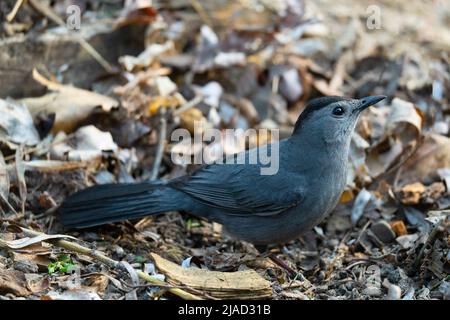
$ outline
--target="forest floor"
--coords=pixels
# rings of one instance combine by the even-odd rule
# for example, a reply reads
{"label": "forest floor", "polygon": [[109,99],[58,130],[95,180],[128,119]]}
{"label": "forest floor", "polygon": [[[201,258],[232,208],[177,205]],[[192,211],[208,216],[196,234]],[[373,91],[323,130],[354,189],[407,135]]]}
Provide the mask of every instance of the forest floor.
{"label": "forest floor", "polygon": [[[450,96],[450,7],[443,1],[286,1],[244,0],[109,1],[71,0],[54,2],[30,0],[15,11],[16,1],[0,2],[0,278],[0,299],[229,299],[450,299]],[[229,154],[240,151],[239,147],[224,140],[190,146],[170,140],[171,134],[178,127],[193,131],[195,121],[203,128],[234,129],[280,129],[280,139],[289,135],[307,100],[324,95],[359,97],[384,94],[389,98],[362,115],[352,140],[347,187],[336,210],[315,228],[289,244],[271,247],[271,251],[299,273],[294,279],[249,244],[229,238],[219,225],[177,212],[82,230],[66,230],[58,220],[58,206],[73,192],[95,184],[177,178],[195,168],[170,156],[181,151],[192,156],[204,148]],[[269,136],[260,134],[254,143],[265,144]]]}

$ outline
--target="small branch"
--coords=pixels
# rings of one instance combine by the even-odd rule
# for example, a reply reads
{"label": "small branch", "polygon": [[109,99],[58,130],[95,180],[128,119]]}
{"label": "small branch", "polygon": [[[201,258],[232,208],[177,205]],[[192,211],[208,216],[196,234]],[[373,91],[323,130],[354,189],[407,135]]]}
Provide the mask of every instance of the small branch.
{"label": "small branch", "polygon": [[435,226],[434,227],[431,231],[426,242],[422,247],[419,252],[409,269],[410,270],[407,270],[410,275],[414,275],[416,273],[420,266],[428,250],[429,251],[430,251],[434,243],[439,237],[443,235],[443,234],[445,230],[444,223],[443,221]]}
{"label": "small branch", "polygon": [[202,102],[203,98],[203,96],[202,95],[198,95],[192,99],[173,111],[173,115],[175,116],[179,116],[182,113],[194,107],[201,102]]}
{"label": "small branch", "polygon": [[164,148],[166,143],[167,127],[166,109],[164,107],[160,108],[160,123],[159,138],[157,150],[150,179],[151,180],[155,180],[157,179],[162,159]]}
{"label": "small branch", "polygon": [[[116,268],[119,269],[123,268],[120,262],[112,259],[108,257],[96,250],[91,249],[80,245],[76,243],[65,240],[49,240],[45,242],[50,242],[62,248],[75,252],[89,256],[107,265],[112,268]],[[167,290],[173,294],[178,296],[183,299],[190,300],[202,300],[202,298],[198,296],[192,294],[184,290],[177,288],[168,288]],[[149,282],[154,285],[164,287],[169,287],[170,285],[165,282],[153,277],[146,273],[139,270],[136,270],[138,276],[142,279]],[[19,228],[28,236],[34,237],[42,235],[44,234],[33,230],[21,227]]]}
{"label": "small branch", "polygon": [[6,20],[9,22],[12,22],[14,19],[19,10],[23,4],[24,2],[24,0],[17,0],[11,12],[6,16]]}
{"label": "small branch", "polygon": [[198,0],[190,0],[192,6],[197,13],[206,25],[208,25],[211,29],[215,29],[213,27],[213,23],[212,21],[201,4]]}
{"label": "small branch", "polygon": [[[5,199],[3,195],[0,192],[0,202],[1,202],[5,203],[9,210],[10,210],[16,217],[18,213],[17,212],[12,206],[7,199]],[[6,217],[3,210],[0,207],[0,213],[4,216]]]}

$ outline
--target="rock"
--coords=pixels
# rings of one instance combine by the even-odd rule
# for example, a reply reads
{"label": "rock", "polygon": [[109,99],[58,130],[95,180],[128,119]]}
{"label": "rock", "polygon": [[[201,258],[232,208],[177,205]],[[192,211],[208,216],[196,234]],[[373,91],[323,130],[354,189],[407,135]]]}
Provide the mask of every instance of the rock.
{"label": "rock", "polygon": [[390,284],[388,288],[387,300],[399,300],[401,297],[401,290],[399,286],[392,284]]}
{"label": "rock", "polygon": [[382,220],[372,225],[370,229],[375,236],[376,236],[378,240],[385,244],[391,243],[396,238],[396,234],[395,233],[392,229],[388,222]]}

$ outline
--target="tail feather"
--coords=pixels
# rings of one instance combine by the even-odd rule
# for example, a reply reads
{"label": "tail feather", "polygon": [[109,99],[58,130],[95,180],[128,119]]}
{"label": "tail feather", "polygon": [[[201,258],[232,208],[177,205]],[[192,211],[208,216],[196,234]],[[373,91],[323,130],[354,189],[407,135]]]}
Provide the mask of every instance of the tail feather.
{"label": "tail feather", "polygon": [[176,203],[170,195],[172,189],[165,185],[158,183],[139,183],[137,184],[110,184],[94,186],[81,191],[67,198],[60,208],[61,218],[62,223],[67,227],[80,228],[88,227],[142,217],[147,215],[159,213],[168,211],[177,210]]}

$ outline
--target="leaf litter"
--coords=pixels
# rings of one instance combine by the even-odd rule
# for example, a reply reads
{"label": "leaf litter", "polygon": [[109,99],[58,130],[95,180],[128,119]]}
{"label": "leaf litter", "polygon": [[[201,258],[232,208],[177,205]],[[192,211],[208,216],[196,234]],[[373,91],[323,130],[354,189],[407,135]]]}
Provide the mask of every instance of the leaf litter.
{"label": "leaf litter", "polygon": [[[382,30],[367,28],[367,1],[347,0],[339,4],[331,1],[196,1],[196,7],[189,1],[164,2],[153,1],[101,3],[90,1],[81,19],[101,22],[106,14],[116,28],[142,28],[142,52],[121,52],[118,61],[108,61],[118,69],[91,80],[91,86],[78,88],[62,81],[61,73],[70,72],[73,65],[88,60],[73,60],[62,66],[50,65],[27,70],[41,90],[39,95],[6,94],[0,101],[3,116],[0,122],[0,216],[2,220],[0,236],[0,299],[170,299],[175,295],[186,298],[363,299],[446,299],[450,298],[449,221],[450,196],[449,101],[450,84],[448,19],[434,19],[434,12],[443,18],[449,11],[438,3],[412,3],[403,0],[396,5],[382,5]],[[170,152],[180,151],[194,155],[204,147],[229,154],[242,150],[239,144],[227,145],[223,142],[188,146],[163,139],[179,126],[193,132],[196,120],[205,128],[279,128],[281,137],[288,136],[306,101],[317,96],[334,94],[358,97],[379,94],[388,94],[389,100],[363,114],[352,141],[348,182],[340,204],[326,220],[296,241],[270,249],[302,275],[293,280],[250,245],[222,236],[220,225],[203,221],[176,212],[82,231],[63,230],[55,208],[70,194],[92,184],[141,181],[155,177],[166,179],[180,176],[193,169],[182,161],[171,162]],[[43,17],[34,14],[34,6],[26,3],[0,31],[5,39],[21,32],[26,35],[37,24],[41,33],[51,32],[55,20],[49,10],[57,14],[65,12],[59,5],[47,8]],[[31,235],[16,225],[41,232]],[[6,5],[0,8],[8,15],[13,8]],[[90,63],[102,63],[90,53]],[[258,137],[258,143],[266,143],[266,137]]]}

